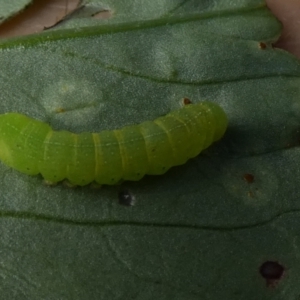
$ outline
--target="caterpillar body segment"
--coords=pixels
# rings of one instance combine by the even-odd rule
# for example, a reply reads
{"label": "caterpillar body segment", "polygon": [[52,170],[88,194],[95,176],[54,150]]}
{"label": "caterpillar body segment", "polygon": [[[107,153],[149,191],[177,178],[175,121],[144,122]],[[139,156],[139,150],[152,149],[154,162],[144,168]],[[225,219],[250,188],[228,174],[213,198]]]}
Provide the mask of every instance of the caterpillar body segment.
{"label": "caterpillar body segment", "polygon": [[100,184],[113,185],[123,180],[140,180],[145,174],[154,175],[164,174],[172,166],[184,164],[189,159],[196,156],[203,150],[222,137],[226,130],[228,122],[226,115],[222,108],[213,102],[203,102],[201,103],[187,105],[153,121],[147,121],[137,125],[128,126],[115,130],[105,130],[98,133],[90,133],[86,132],[77,134],[66,131],[54,131],[48,124],[18,113],[8,113],[0,115],[0,160],[9,166],[23,173],[30,175],[42,174],[46,181],[57,182],[67,178],[71,184],[83,186],[95,181]]}

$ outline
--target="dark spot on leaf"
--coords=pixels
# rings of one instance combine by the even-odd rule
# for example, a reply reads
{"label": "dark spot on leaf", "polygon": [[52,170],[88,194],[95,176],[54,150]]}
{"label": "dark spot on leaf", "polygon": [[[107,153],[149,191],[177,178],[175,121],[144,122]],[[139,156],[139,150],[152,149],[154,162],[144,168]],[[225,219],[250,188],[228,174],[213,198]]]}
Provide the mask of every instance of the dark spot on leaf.
{"label": "dark spot on leaf", "polygon": [[284,273],[284,268],[282,265],[275,261],[266,261],[260,266],[259,271],[262,277],[266,280],[267,286],[272,286],[280,279],[281,279]]}
{"label": "dark spot on leaf", "polygon": [[259,48],[263,50],[267,48],[267,44],[263,42],[260,42],[259,44]]}
{"label": "dark spot on leaf", "polygon": [[284,267],[277,262],[273,261],[267,261],[263,263],[260,268],[260,274],[266,279],[280,279],[284,271]]}
{"label": "dark spot on leaf", "polygon": [[171,79],[173,79],[174,80],[178,78],[178,73],[179,75],[178,70],[176,70],[174,69],[171,74]]}
{"label": "dark spot on leaf", "polygon": [[254,181],[254,175],[249,173],[247,173],[243,175],[244,180],[248,183],[253,183]]}
{"label": "dark spot on leaf", "polygon": [[249,197],[253,198],[254,196],[253,192],[251,191],[248,192],[248,197]]}
{"label": "dark spot on leaf", "polygon": [[57,114],[58,113],[64,113],[66,110],[64,108],[60,107],[55,110]]}
{"label": "dark spot on leaf", "polygon": [[131,193],[129,190],[126,189],[121,191],[118,194],[119,204],[127,206],[133,206],[135,201],[135,197]]}
{"label": "dark spot on leaf", "polygon": [[185,97],[184,99],[183,97],[183,103],[184,105],[188,105],[192,103],[190,99]]}
{"label": "dark spot on leaf", "polygon": [[259,45],[260,49],[264,50],[265,49],[267,48],[267,44],[263,42],[260,42]]}

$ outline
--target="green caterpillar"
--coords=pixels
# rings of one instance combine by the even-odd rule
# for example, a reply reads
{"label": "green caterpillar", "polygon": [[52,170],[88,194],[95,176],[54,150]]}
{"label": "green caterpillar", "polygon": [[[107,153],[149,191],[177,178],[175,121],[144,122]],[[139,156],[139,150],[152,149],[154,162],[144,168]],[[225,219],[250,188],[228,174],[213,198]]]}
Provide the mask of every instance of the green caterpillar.
{"label": "green caterpillar", "polygon": [[71,184],[83,186],[95,181],[99,184],[114,185],[123,180],[140,180],[145,174],[156,175],[165,173],[170,167],[183,164],[189,159],[196,156],[215,141],[219,140],[225,133],[228,121],[225,113],[221,107],[211,102],[203,102],[198,104],[187,105],[153,121],[147,121],[137,125],[127,126],[121,129],[109,131],[105,130],[98,133],[81,133],[77,134],[66,131],[54,131],[48,124],[18,113],[8,113],[0,115],[0,159],[9,166],[23,173],[30,175],[41,174],[46,181],[55,183],[67,178]]}

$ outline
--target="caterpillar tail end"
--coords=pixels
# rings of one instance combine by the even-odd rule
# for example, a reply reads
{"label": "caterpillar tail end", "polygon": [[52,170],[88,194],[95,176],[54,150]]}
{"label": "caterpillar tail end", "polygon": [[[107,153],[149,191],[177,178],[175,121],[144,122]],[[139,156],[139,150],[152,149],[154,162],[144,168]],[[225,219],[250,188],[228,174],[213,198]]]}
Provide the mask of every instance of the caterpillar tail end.
{"label": "caterpillar tail end", "polygon": [[214,109],[215,111],[216,129],[214,137],[214,141],[218,141],[219,140],[223,137],[227,129],[228,125],[228,118],[223,108],[216,104]]}

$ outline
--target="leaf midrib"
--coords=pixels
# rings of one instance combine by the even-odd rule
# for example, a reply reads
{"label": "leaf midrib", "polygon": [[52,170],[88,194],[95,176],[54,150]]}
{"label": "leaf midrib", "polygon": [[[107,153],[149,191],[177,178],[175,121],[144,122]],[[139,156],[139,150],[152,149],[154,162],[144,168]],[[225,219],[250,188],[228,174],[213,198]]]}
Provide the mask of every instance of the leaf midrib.
{"label": "leaf midrib", "polygon": [[157,27],[176,25],[181,23],[185,23],[211,19],[215,17],[221,18],[226,17],[243,14],[249,14],[267,8],[266,4],[262,3],[262,4],[251,7],[210,12],[206,13],[197,13],[186,16],[174,16],[157,19],[155,19],[114,24],[103,24],[95,26],[89,26],[76,29],[67,29],[48,31],[36,34],[2,40],[0,44],[0,50],[22,46],[28,48],[32,47],[36,45],[55,41],[80,38],[84,38],[107,34],[112,34],[131,31],[150,29]]}

